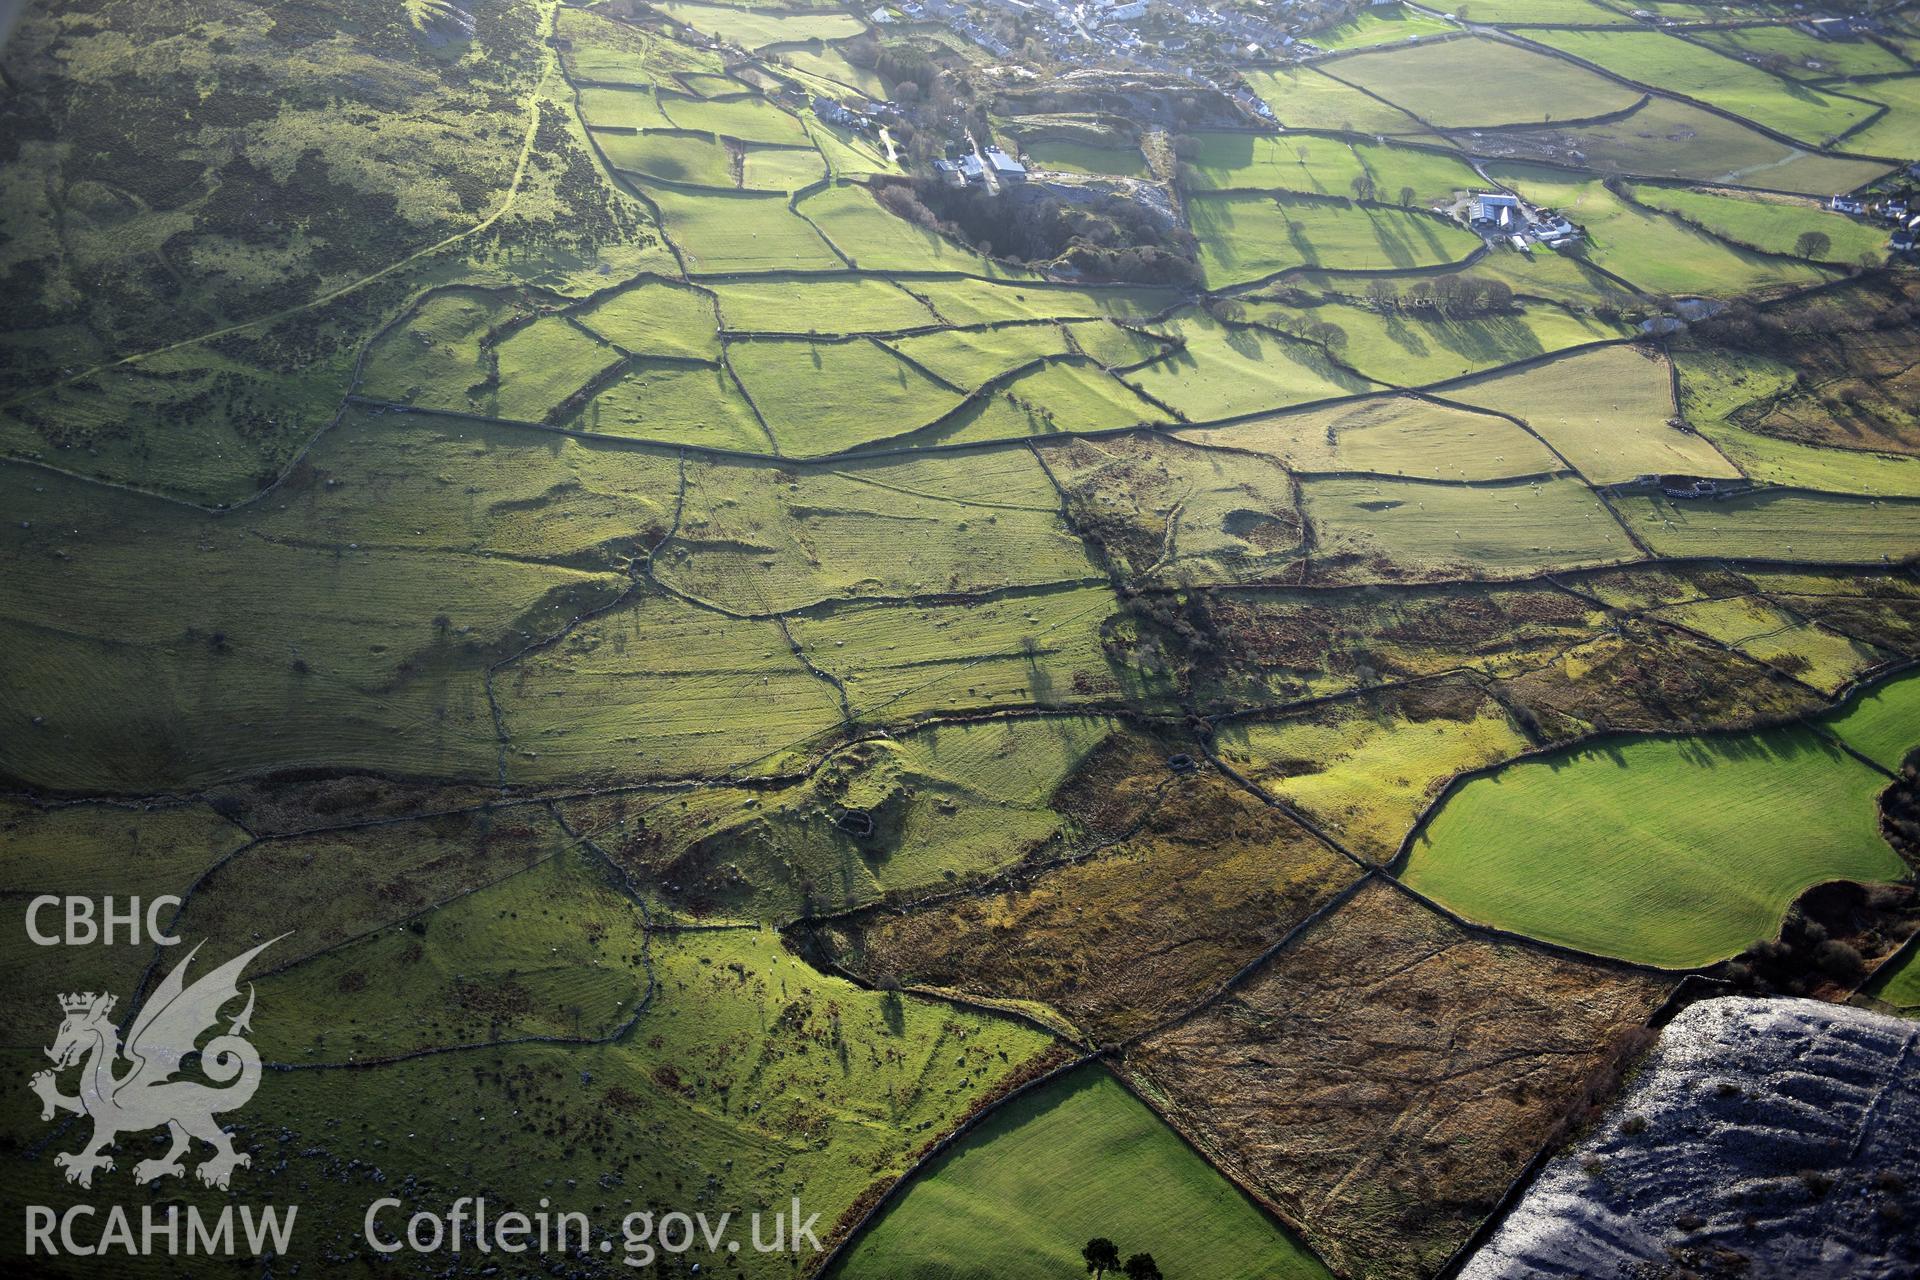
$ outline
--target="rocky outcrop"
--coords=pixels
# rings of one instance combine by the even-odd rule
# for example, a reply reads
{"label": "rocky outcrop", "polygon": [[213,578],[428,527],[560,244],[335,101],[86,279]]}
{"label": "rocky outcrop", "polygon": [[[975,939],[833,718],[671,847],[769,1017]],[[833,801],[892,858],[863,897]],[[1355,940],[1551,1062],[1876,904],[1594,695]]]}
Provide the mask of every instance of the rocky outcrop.
{"label": "rocky outcrop", "polygon": [[1461,1271],[1462,1280],[1602,1280],[1683,1276],[1871,1280],[1920,1275],[1920,1024],[1810,1000],[1729,998],[1696,1003],[1675,1018],[1617,1104],[1585,1139],[1552,1160],[1492,1237]]}

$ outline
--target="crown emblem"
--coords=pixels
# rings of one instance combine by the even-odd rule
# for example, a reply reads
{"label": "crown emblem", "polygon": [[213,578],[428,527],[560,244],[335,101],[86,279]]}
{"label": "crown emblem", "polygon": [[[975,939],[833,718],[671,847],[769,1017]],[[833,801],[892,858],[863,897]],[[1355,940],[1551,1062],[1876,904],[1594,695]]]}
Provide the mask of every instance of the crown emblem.
{"label": "crown emblem", "polygon": [[59,1002],[63,1011],[70,1014],[90,1011],[98,1004],[100,1014],[110,1013],[118,998],[110,995],[99,996],[91,992],[60,995]]}

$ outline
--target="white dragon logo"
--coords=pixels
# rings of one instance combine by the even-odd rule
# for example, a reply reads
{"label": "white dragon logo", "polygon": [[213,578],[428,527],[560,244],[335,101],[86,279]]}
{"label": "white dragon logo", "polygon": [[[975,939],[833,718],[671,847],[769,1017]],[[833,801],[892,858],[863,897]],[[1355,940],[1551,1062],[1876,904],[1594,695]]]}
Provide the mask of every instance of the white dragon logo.
{"label": "white dragon logo", "polygon": [[[202,1184],[226,1189],[233,1168],[250,1165],[250,1156],[235,1151],[229,1134],[212,1117],[244,1107],[258,1088],[262,1070],[258,1050],[241,1034],[248,1030],[255,1002],[250,984],[245,1007],[223,1035],[216,1035],[199,1051],[201,1072],[221,1088],[191,1080],[173,1080],[203,1033],[217,1025],[220,1009],[239,995],[237,982],[246,965],[279,938],[275,937],[185,986],[184,977],[199,944],[164,978],[134,1018],[123,1051],[118,1030],[109,1018],[118,998],[90,992],[59,997],[64,1017],[52,1046],[44,1051],[56,1067],[36,1073],[29,1085],[42,1101],[42,1121],[64,1110],[94,1120],[93,1137],[81,1151],[54,1156],[68,1181],[89,1188],[96,1170],[113,1171],[115,1161],[104,1152],[120,1134],[166,1126],[172,1143],[164,1157],[140,1161],[133,1169],[136,1183],[185,1173],[181,1158],[195,1137],[216,1149],[195,1171]],[[82,1063],[78,1095],[70,1096],[58,1092],[57,1073]],[[131,1068],[116,1075],[123,1058]]]}

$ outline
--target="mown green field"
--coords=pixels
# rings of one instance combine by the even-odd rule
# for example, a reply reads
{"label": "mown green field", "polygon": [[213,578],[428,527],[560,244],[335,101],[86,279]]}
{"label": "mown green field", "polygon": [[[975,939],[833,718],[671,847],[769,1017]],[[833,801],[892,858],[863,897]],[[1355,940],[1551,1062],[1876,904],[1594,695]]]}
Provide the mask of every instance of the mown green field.
{"label": "mown green field", "polygon": [[1890,770],[1896,770],[1920,743],[1920,680],[1910,676],[1884,683],[1863,691],[1827,720],[1827,728],[1848,745]]}
{"label": "mown green field", "polygon": [[675,20],[695,29],[753,50],[776,44],[840,39],[860,34],[866,28],[859,20],[842,13],[772,12],[734,5],[693,3],[689,0],[664,0],[659,9]]}
{"label": "mown green field", "polygon": [[1610,114],[1634,106],[1640,93],[1548,55],[1490,39],[1470,38],[1367,53],[1326,64],[1328,74],[1373,93],[1436,128],[1465,128],[1571,120]]}
{"label": "mown green field", "polygon": [[981,1274],[1075,1274],[1081,1270],[1080,1249],[1095,1235],[1115,1239],[1123,1257],[1149,1251],[1165,1274],[1270,1280],[1326,1277],[1326,1269],[1103,1069],[1085,1067],[1005,1107],[926,1168],[830,1274],[843,1280],[949,1280]]}
{"label": "mown green field", "polygon": [[1673,967],[1701,966],[1733,955],[1755,940],[1774,936],[1786,908],[1801,891],[1829,879],[1897,880],[1907,869],[1880,835],[1875,799],[1888,780],[1808,729],[1789,729],[1726,737],[1622,739],[1505,767],[1452,793],[1410,849],[1404,881],[1470,919],[1602,955]]}

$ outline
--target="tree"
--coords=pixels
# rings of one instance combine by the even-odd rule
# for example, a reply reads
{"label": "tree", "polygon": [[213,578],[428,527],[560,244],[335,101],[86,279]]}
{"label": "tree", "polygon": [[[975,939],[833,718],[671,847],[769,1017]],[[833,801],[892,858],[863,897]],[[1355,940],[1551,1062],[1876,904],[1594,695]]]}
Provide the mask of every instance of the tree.
{"label": "tree", "polygon": [[1120,1265],[1120,1258],[1117,1245],[1109,1239],[1102,1237],[1096,1237],[1088,1241],[1082,1252],[1088,1272],[1098,1278],[1103,1276],[1109,1271],[1118,1269]]}
{"label": "tree", "polygon": [[1376,191],[1374,179],[1370,175],[1360,174],[1355,177],[1350,184],[1350,188],[1355,198],[1359,200],[1372,200]]}
{"label": "tree", "polygon": [[1398,304],[1399,296],[1393,284],[1388,280],[1376,278],[1369,283],[1366,290],[1366,295],[1369,301],[1376,309],[1384,311],[1394,308]]}
{"label": "tree", "polygon": [[1832,247],[1830,237],[1820,231],[1809,231],[1801,234],[1796,241],[1795,250],[1798,256],[1812,260],[1823,260]]}
{"label": "tree", "polygon": [[1151,1254],[1142,1252],[1131,1255],[1126,1261],[1122,1272],[1129,1280],[1165,1280]]}
{"label": "tree", "polygon": [[1416,191],[1411,185],[1401,186],[1399,193],[1399,204],[1410,207],[1416,203]]}

